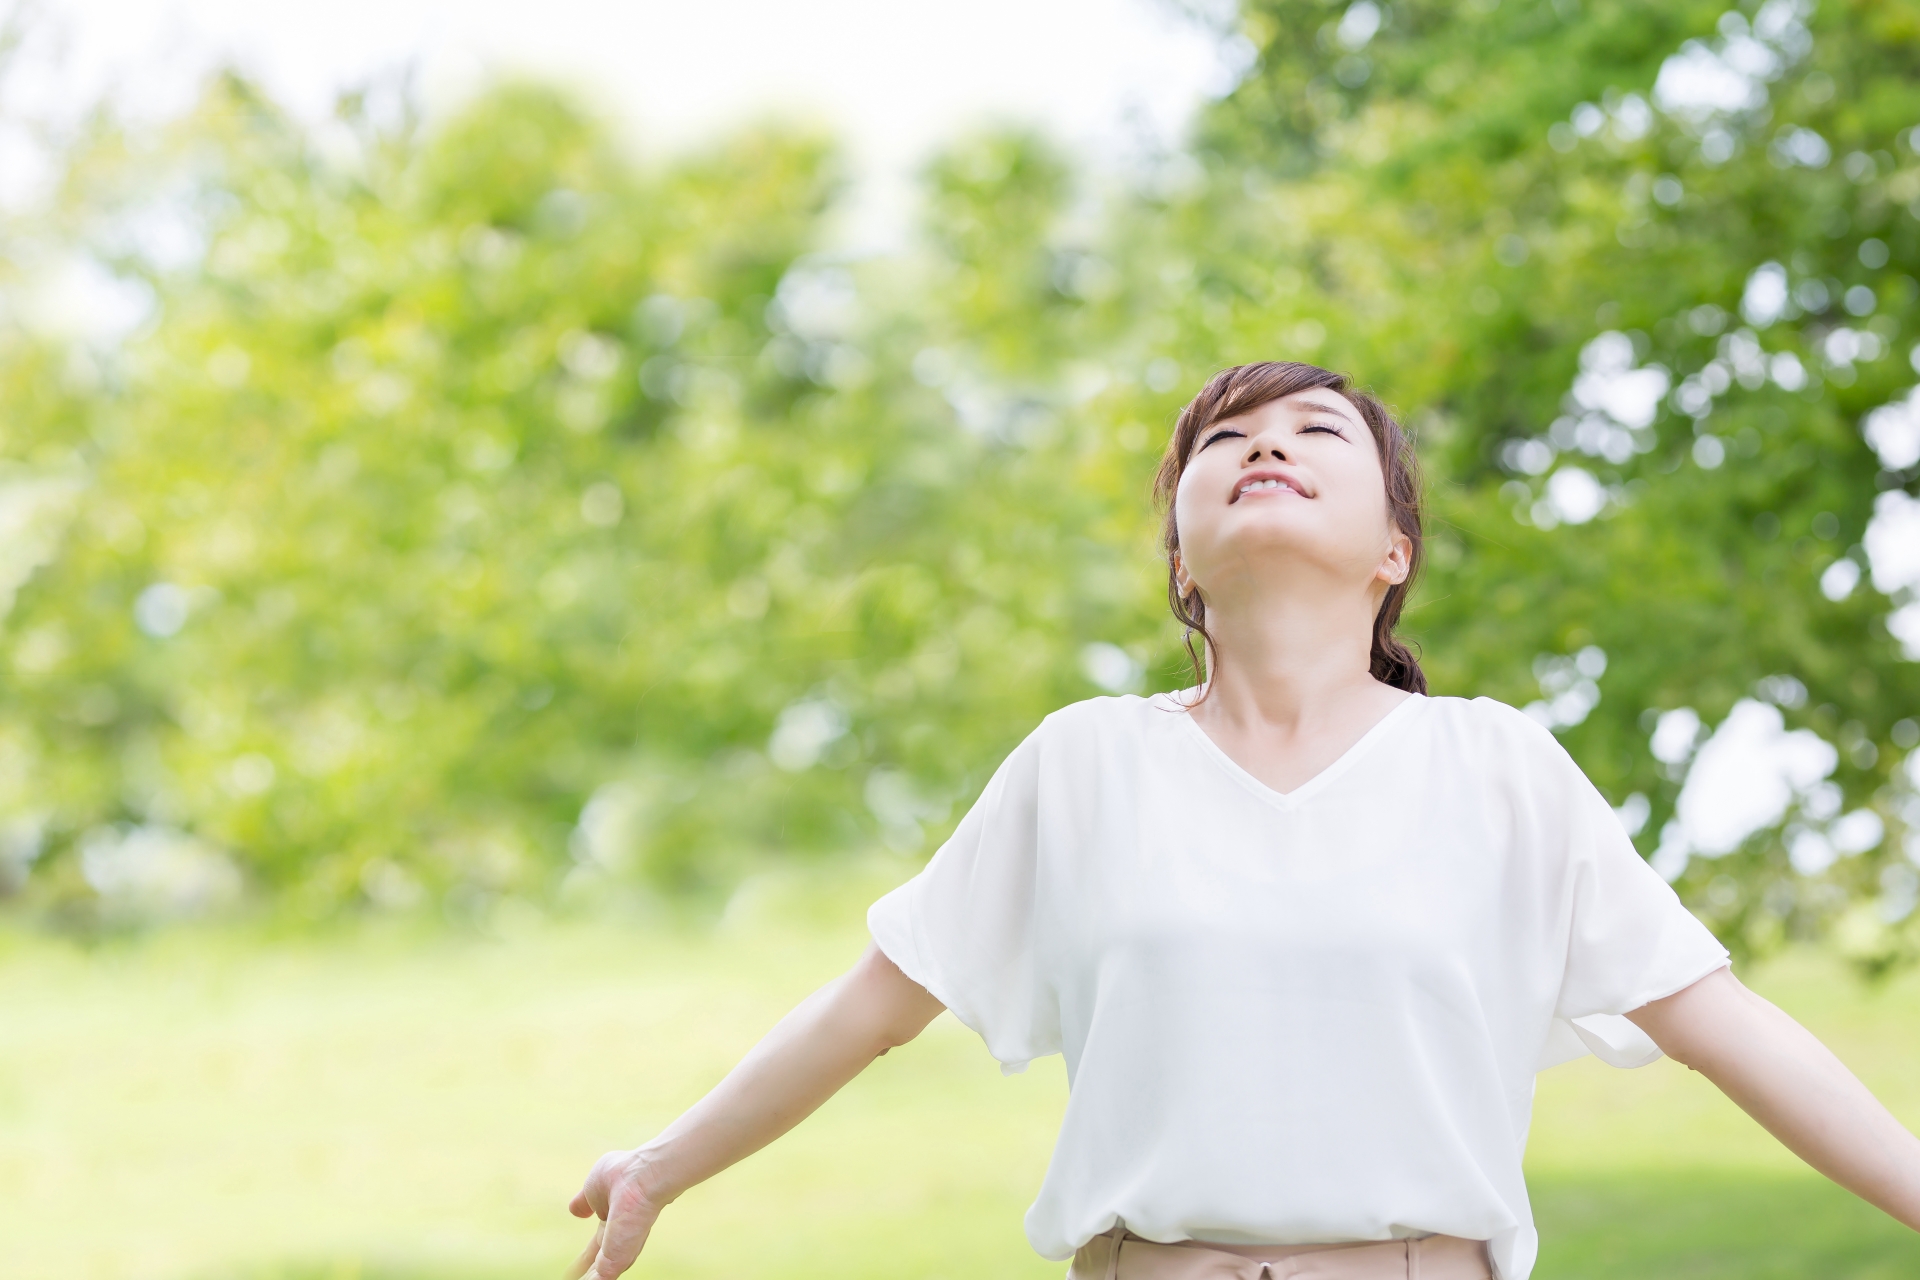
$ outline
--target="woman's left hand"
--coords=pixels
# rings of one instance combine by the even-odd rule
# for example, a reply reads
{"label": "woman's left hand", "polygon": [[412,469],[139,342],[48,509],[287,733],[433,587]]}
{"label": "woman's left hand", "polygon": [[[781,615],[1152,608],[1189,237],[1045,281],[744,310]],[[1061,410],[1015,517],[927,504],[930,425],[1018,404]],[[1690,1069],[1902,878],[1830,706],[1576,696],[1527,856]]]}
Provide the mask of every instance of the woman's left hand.
{"label": "woman's left hand", "polygon": [[645,1162],[639,1151],[614,1151],[600,1157],[568,1208],[577,1217],[597,1216],[600,1220],[591,1241],[568,1269],[567,1280],[613,1280],[632,1267],[665,1203],[648,1188]]}

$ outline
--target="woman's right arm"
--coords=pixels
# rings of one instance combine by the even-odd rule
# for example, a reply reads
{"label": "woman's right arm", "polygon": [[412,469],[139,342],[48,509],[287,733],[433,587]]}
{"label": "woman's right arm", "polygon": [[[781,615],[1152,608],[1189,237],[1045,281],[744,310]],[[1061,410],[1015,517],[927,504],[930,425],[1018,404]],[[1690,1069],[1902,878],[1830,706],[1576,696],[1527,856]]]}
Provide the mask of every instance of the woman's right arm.
{"label": "woman's right arm", "polygon": [[633,1265],[661,1209],[688,1189],[756,1151],[795,1126],[886,1050],[911,1040],[943,1010],[941,1003],[897,967],[873,944],[848,972],[816,991],[779,1022],[716,1087],[651,1141],[633,1150],[609,1152],[598,1161],[569,1207],[576,1216],[602,1219],[593,1239],[567,1273],[585,1280],[612,1280]]}

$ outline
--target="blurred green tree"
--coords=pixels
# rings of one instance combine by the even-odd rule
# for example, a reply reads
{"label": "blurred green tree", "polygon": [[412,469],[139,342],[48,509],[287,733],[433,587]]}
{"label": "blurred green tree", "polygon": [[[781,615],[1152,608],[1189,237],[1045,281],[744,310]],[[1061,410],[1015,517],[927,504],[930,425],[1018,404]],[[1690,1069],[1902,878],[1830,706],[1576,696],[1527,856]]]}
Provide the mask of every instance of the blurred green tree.
{"label": "blurred green tree", "polygon": [[[1896,833],[1920,825],[1909,758],[1920,704],[1920,617],[1889,617],[1920,585],[1890,547],[1866,586],[1868,524],[1897,539],[1917,475],[1911,409],[1863,437],[1862,423],[1912,385],[1919,261],[1920,22],[1909,6],[1873,3],[1647,4],[1571,1],[1449,4],[1253,0],[1239,21],[1251,72],[1203,123],[1204,186],[1173,212],[1202,287],[1170,290],[1170,351],[1225,362],[1291,346],[1375,378],[1417,422],[1435,494],[1434,571],[1410,616],[1438,689],[1534,704],[1617,804],[1630,797],[1643,844],[1736,950],[1762,949],[1842,919],[1842,942],[1869,967],[1912,955],[1916,845]],[[1807,727],[1839,747],[1830,780],[1813,770],[1731,850],[1672,818],[1695,743],[1670,733],[1657,760],[1649,738],[1660,713],[1688,707],[1710,728],[1745,699],[1776,708],[1744,723]],[[1756,767],[1750,790],[1775,785]]]}
{"label": "blurred green tree", "polygon": [[[122,342],[62,348],[17,327],[4,351],[12,503],[38,538],[6,622],[12,673],[0,715],[11,761],[5,803],[15,886],[30,855],[38,896],[72,911],[193,904],[249,881],[298,912],[550,890],[555,872],[643,876],[681,891],[722,890],[766,856],[885,844],[918,852],[1037,712],[1092,691],[1074,655],[1139,596],[1140,572],[1095,535],[1111,495],[1055,473],[1056,406],[1038,374],[1066,345],[1027,309],[1055,300],[1044,236],[1068,193],[1065,162],[1030,138],[997,138],[956,153],[930,177],[938,251],[907,281],[811,254],[837,183],[833,151],[818,138],[759,131],[652,174],[629,162],[602,127],[546,89],[506,85],[433,132],[378,97],[345,100],[334,150],[231,75],[163,139],[140,139],[104,120],[75,148],[54,222],[67,244],[151,293],[152,317]],[[942,323],[927,290],[956,296],[955,325],[1004,335],[989,377],[918,336]],[[1107,678],[1132,683],[1139,660],[1113,649]],[[967,404],[960,430],[934,382]]]}
{"label": "blurred green tree", "polygon": [[[1831,927],[1860,962],[1883,968],[1916,954],[1914,569],[1899,569],[1920,449],[1908,355],[1916,336],[1920,23],[1897,4],[1696,4],[1251,0],[1221,37],[1247,74],[1201,117],[1192,146],[1100,186],[1042,139],[1015,130],[961,139],[927,168],[921,245],[882,260],[822,252],[839,169],[825,139],[763,130],[651,169],[559,95],[508,84],[431,130],[386,89],[347,99],[332,130],[302,128],[233,76],[158,140],[101,122],[66,151],[66,187],[48,218],[10,230],[7,289],[58,250],[142,283],[151,314],[124,342],[59,341],[11,318],[0,335],[8,544],[0,878],[82,913],[130,888],[189,898],[221,889],[214,850],[293,910],[528,893],[634,875],[687,892],[719,891],[765,859],[859,846],[929,849],[1008,747],[1046,711],[1080,696],[1181,683],[1145,488],[1177,406],[1215,367],[1275,356],[1346,366],[1389,394],[1415,426],[1432,485],[1431,573],[1408,615],[1437,692],[1501,696],[1550,722],[1693,905],[1742,953]],[[1687,787],[1739,757],[1713,747],[1738,727],[1799,753],[1798,773],[1752,777],[1756,816],[1719,842],[1688,810]]]}

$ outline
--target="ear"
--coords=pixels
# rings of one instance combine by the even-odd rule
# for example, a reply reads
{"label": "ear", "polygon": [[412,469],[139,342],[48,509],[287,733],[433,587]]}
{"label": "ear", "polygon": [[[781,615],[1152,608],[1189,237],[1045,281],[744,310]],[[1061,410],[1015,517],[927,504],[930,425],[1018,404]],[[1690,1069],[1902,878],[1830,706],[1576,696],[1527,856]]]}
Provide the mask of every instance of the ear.
{"label": "ear", "polygon": [[1179,552],[1175,551],[1172,556],[1171,565],[1175,583],[1182,600],[1192,595],[1195,585],[1191,577],[1187,574],[1182,557]]}
{"label": "ear", "polygon": [[1388,552],[1375,571],[1376,580],[1392,585],[1405,582],[1411,567],[1412,540],[1396,526],[1392,530]]}

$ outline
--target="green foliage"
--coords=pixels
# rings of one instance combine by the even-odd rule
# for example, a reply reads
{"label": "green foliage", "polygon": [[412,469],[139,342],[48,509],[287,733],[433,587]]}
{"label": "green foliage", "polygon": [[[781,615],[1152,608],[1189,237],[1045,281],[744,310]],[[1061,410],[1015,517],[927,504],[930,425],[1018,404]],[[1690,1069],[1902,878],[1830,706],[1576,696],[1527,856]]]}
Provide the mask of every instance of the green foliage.
{"label": "green foliage", "polygon": [[[1647,752],[1647,710],[1692,705],[1711,724],[1770,674],[1794,675],[1810,695],[1786,717],[1847,746],[1837,776],[1849,805],[1875,808],[1895,832],[1912,804],[1893,727],[1920,707],[1920,672],[1881,625],[1889,603],[1868,589],[1836,604],[1816,589],[1821,571],[1858,548],[1879,490],[1914,487],[1914,471],[1883,472],[1854,424],[1913,383],[1904,355],[1919,331],[1920,172],[1906,130],[1920,119],[1920,33],[1898,5],[1755,6],[1534,3],[1387,6],[1372,38],[1342,24],[1345,10],[1303,2],[1247,5],[1245,28],[1261,55],[1253,74],[1206,122],[1211,178],[1199,204],[1228,209],[1232,236],[1188,236],[1229,259],[1199,268],[1224,280],[1257,280],[1247,262],[1284,262],[1286,301],[1260,299],[1182,318],[1183,349],[1237,357],[1271,345],[1273,312],[1324,320],[1323,360],[1368,372],[1413,416],[1434,485],[1435,571],[1408,615],[1438,689],[1525,702],[1536,696],[1529,660],[1597,645],[1609,655],[1600,705],[1564,737],[1592,776],[1616,801],[1637,790],[1653,802],[1643,847],[1653,848],[1681,781]],[[1695,860],[1680,886],[1737,950],[1771,947],[1785,931],[1808,932],[1904,873],[1898,838],[1811,879],[1789,868],[1779,831],[1763,832],[1726,860]],[[1603,330],[1625,334],[1636,366],[1658,365],[1677,384],[1733,362],[1743,341],[1756,361],[1790,356],[1805,379],[1738,378],[1692,418],[1669,396],[1623,457],[1570,446],[1582,349]],[[1690,39],[1722,51],[1735,38],[1767,49],[1777,76],[1746,109],[1690,112],[1649,107],[1663,63]],[[1537,528],[1545,484],[1503,458],[1512,441],[1544,441],[1559,416],[1554,442],[1612,495],[1591,524]],[[1769,260],[1784,267],[1796,292],[1777,322],[1740,325],[1749,275]],[[1869,963],[1912,948],[1869,911],[1849,918],[1848,943]],[[1833,359],[1828,335],[1865,332],[1876,359]],[[1832,162],[1791,159],[1793,130],[1816,131]],[[1220,198],[1238,185],[1266,212],[1262,226]]]}
{"label": "green foliage", "polygon": [[[356,116],[359,167],[333,162],[246,83],[225,79],[171,136],[150,146],[104,131],[76,159],[67,223],[90,228],[90,248],[152,289],[156,317],[118,349],[70,354],[79,375],[47,376],[59,353],[15,334],[5,374],[22,391],[7,445],[60,500],[42,516],[58,545],[7,617],[15,675],[4,706],[13,817],[44,840],[36,887],[84,912],[117,832],[164,826],[239,858],[250,881],[307,912],[346,902],[545,891],[570,861],[683,889],[723,888],[759,858],[889,843],[913,851],[1044,709],[1090,692],[1073,655],[1139,595],[1136,569],[1102,539],[1112,491],[1059,473],[1061,447],[1044,387],[1008,397],[983,381],[974,431],[908,371],[945,318],[906,307],[911,284],[884,311],[863,307],[859,271],[807,257],[835,185],[833,153],[816,139],[758,132],[658,173],[636,169],[597,124],[545,90],[507,85],[432,134]],[[1063,163],[1028,141],[1002,138],[958,154],[932,181],[951,255],[924,264],[934,281],[969,275],[948,329],[1040,333],[1027,314],[1053,296],[1041,236],[1067,193]],[[165,213],[154,192],[186,207],[205,247],[171,270],[117,244]],[[1040,369],[1045,352],[1017,342],[977,354],[994,368]],[[975,353],[955,349],[948,359],[956,385]],[[183,867],[180,894],[213,891]],[[990,234],[1002,208],[1018,234]]]}
{"label": "green foliage", "polygon": [[[1685,775],[1648,751],[1649,714],[1686,705],[1711,725],[1759,687],[1840,747],[1844,805],[1878,813],[1888,838],[1816,876],[1791,869],[1781,828],[1686,870],[1681,890],[1743,954],[1832,925],[1862,962],[1885,967],[1915,952],[1913,925],[1895,919],[1912,790],[1900,772],[1920,678],[1883,623],[1894,602],[1865,585],[1835,602],[1817,582],[1859,546],[1881,491],[1914,488],[1915,471],[1883,471],[1857,425],[1914,381],[1903,357],[1920,329],[1920,175],[1909,130],[1920,117],[1920,30],[1902,7],[1605,3],[1353,4],[1251,0],[1239,22],[1256,58],[1242,85],[1203,115],[1191,150],[1102,188],[1041,139],[1013,131],[962,139],[927,167],[921,245],[893,258],[852,260],[821,251],[841,180],[827,140],[766,128],[668,164],[638,163],[600,123],[545,88],[506,84],[429,130],[385,92],[347,99],[332,134],[305,129],[232,77],[159,138],[100,123],[70,146],[59,208],[8,228],[8,289],[50,253],[85,253],[150,292],[152,317],[120,344],[67,341],[10,321],[0,335],[14,601],[0,628],[7,849],[31,900],[86,916],[126,840],[179,832],[238,861],[249,883],[300,913],[437,896],[468,904],[636,877],[687,892],[721,891],[764,860],[870,846],[928,850],[1007,748],[1053,706],[1109,688],[1182,683],[1145,489],[1174,410],[1222,364],[1285,355],[1353,369],[1397,403],[1416,431],[1431,487],[1431,571],[1408,614],[1436,692],[1543,700],[1583,649],[1607,654],[1598,703],[1561,726],[1570,749],[1615,802],[1645,796],[1652,853]],[[1680,50],[1771,58],[1746,104],[1661,109],[1653,87]],[[1599,367],[1666,379],[1639,420],[1611,419],[1576,382]],[[1784,305],[1742,321],[1749,281],[1765,262],[1782,271]],[[1552,489],[1576,470],[1599,510],[1569,514]]]}

